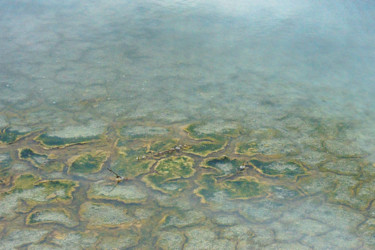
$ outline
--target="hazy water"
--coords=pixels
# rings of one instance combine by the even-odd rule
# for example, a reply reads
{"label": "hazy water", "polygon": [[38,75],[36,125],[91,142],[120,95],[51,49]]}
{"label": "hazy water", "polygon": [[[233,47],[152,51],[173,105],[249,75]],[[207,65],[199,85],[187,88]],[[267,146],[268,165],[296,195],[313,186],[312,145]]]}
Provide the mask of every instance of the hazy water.
{"label": "hazy water", "polygon": [[[130,124],[150,124],[162,126],[180,126],[203,121],[231,121],[248,130],[275,129],[284,135],[270,152],[277,152],[289,146],[299,148],[292,155],[311,167],[311,176],[328,173],[342,173],[339,169],[329,170],[320,163],[316,165],[305,160],[316,152],[326,153],[315,144],[316,134],[311,132],[318,124],[327,129],[324,136],[336,146],[327,146],[329,155],[322,162],[332,162],[347,157],[339,152],[344,145],[351,152],[361,151],[360,158],[351,159],[359,165],[359,170],[344,174],[345,178],[332,177],[331,183],[343,183],[342,191],[372,183],[373,165],[375,161],[375,101],[373,97],[375,93],[375,4],[370,1],[252,1],[115,1],[73,1],[1,1],[0,9],[0,126],[34,131],[41,129],[52,131],[94,122],[109,128]],[[261,225],[264,230],[272,229],[277,238],[258,246],[289,247],[288,243],[295,247],[346,247],[353,248],[374,246],[373,218],[375,213],[372,204],[371,187],[362,192],[354,188],[358,197],[348,192],[348,197],[331,197],[331,193],[317,196],[323,200],[322,213],[327,209],[342,219],[358,216],[358,220],[333,229],[335,225],[330,225],[326,236],[310,235],[308,229],[296,239],[277,233],[284,231],[290,223],[298,222],[300,214],[313,212],[310,207],[300,211],[289,209],[270,226]],[[0,151],[9,154],[15,162],[17,148],[3,144]],[[351,241],[352,245],[340,245],[333,232],[346,235],[342,242]],[[3,230],[3,241],[7,241],[12,230],[0,225]],[[194,227],[215,229],[206,222]],[[319,214],[311,217],[313,221],[325,221]],[[254,233],[257,229],[256,224],[247,225]],[[186,230],[182,229],[186,238],[193,238]],[[345,131],[341,133],[338,124],[344,124]],[[339,196],[341,188],[331,189]],[[339,215],[345,207],[347,216]],[[4,226],[12,220],[2,219]],[[357,201],[366,205],[355,207]],[[241,205],[253,204],[250,200]],[[22,220],[24,214],[14,220]],[[50,232],[58,229],[46,228]],[[36,243],[39,239],[25,243]],[[317,240],[322,245],[314,245]]]}

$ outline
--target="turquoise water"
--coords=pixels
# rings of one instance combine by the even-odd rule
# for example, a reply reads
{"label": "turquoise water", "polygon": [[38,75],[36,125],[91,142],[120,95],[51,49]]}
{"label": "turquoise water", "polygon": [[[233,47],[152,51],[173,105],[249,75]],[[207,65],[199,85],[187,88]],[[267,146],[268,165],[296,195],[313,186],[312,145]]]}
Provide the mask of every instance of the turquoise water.
{"label": "turquoise water", "polygon": [[[0,249],[24,248],[31,249],[79,248],[190,249],[373,249],[375,245],[375,114],[375,70],[375,4],[369,1],[242,1],[115,1],[5,1],[0,2]],[[116,184],[115,175],[107,167],[125,179]]]}

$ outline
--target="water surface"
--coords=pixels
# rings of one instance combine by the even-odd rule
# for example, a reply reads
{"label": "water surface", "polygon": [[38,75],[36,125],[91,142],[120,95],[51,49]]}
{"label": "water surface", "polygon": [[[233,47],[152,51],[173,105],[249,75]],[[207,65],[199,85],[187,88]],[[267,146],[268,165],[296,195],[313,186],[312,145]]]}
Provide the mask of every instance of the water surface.
{"label": "water surface", "polygon": [[[210,1],[25,1],[2,1],[0,5],[0,165],[1,186],[0,202],[0,248],[24,247],[29,249],[88,248],[181,249],[247,249],[255,248],[298,249],[323,248],[372,249],[375,244],[374,218],[375,156],[374,72],[372,68],[375,62],[375,6],[372,2],[330,1]],[[116,184],[115,176],[107,168],[127,179]]]}

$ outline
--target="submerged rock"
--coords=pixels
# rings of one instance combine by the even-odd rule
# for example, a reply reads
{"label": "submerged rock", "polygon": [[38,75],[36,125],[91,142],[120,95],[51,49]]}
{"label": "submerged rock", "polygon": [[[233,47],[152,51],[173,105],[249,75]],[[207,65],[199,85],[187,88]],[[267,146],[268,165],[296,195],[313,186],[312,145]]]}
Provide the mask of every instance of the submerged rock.
{"label": "submerged rock", "polygon": [[46,133],[43,133],[35,139],[40,142],[44,145],[48,147],[62,147],[74,144],[79,144],[88,142],[100,138],[100,136],[105,130],[106,124],[100,121],[95,122],[91,122],[87,125],[83,125],[69,126],[61,129]]}
{"label": "submerged rock", "polygon": [[239,213],[251,222],[260,223],[270,222],[280,217],[284,209],[286,209],[286,205],[284,203],[272,201],[265,200],[265,201],[256,202],[243,204],[239,209]]}
{"label": "submerged rock", "polygon": [[238,241],[239,240],[247,240],[247,241],[253,238],[254,237],[254,233],[251,229],[250,226],[244,225],[236,225],[224,229],[222,233],[223,237],[227,238],[226,239]]}
{"label": "submerged rock", "polygon": [[221,140],[223,136],[234,136],[239,134],[239,127],[237,123],[224,121],[220,121],[208,122],[192,124],[188,126],[185,130],[188,132],[191,137],[199,139],[203,139],[205,138],[212,139]]}
{"label": "submerged rock", "polygon": [[[9,176],[9,171],[11,162],[11,158],[9,154],[0,154],[0,176],[1,178],[5,178]],[[1,181],[0,183],[1,185]]]}
{"label": "submerged rock", "polygon": [[169,132],[168,129],[162,127],[158,127],[138,126],[134,126],[132,127],[128,126],[121,129],[121,135],[126,137],[135,138],[144,138],[156,136],[164,135],[168,133]]}
{"label": "submerged rock", "polygon": [[68,227],[73,227],[79,224],[78,223],[78,222],[73,220],[70,215],[66,210],[62,209],[47,209],[45,210],[41,210],[35,211],[29,214],[26,220],[26,224],[32,225],[37,224],[41,224],[48,223],[52,224],[56,223],[58,224],[62,224]]}
{"label": "submerged rock", "polygon": [[328,163],[322,165],[320,168],[323,171],[327,171],[343,175],[357,175],[359,174],[361,169],[361,165],[359,161],[358,160],[342,159],[337,160],[339,161],[333,162],[326,162]]}
{"label": "submerged rock", "polygon": [[126,209],[108,204],[99,203],[91,202],[86,202],[81,205],[79,213],[81,217],[81,219],[88,222],[88,227],[100,227],[104,226],[109,227],[116,227],[128,225],[135,219],[128,215]]}
{"label": "submerged rock", "polygon": [[22,246],[22,245],[27,244],[35,243],[41,240],[48,232],[48,230],[28,229],[16,229],[18,230],[13,230],[4,237],[1,240],[0,249],[15,249]]}
{"label": "submerged rock", "polygon": [[91,199],[96,199],[117,200],[126,203],[138,203],[143,202],[147,199],[148,195],[147,195],[146,191],[137,186],[130,184],[126,183],[122,183],[117,185],[116,186],[114,182],[111,186],[100,181],[91,185],[90,189],[88,191],[88,197]]}
{"label": "submerged rock", "polygon": [[162,249],[182,249],[183,244],[185,241],[185,237],[184,237],[183,233],[176,231],[171,231],[173,232],[168,231],[164,231],[163,233],[162,231],[158,237],[158,239],[156,245]]}
{"label": "submerged rock", "polygon": [[235,243],[231,241],[224,239],[219,239],[217,238],[215,233],[212,231],[203,227],[203,228],[192,229],[186,232],[186,235],[188,239],[186,244],[184,245],[184,249],[221,249],[226,250],[231,249],[235,249]]}
{"label": "submerged rock", "polygon": [[100,243],[95,247],[98,249],[125,249],[133,247],[137,245],[140,239],[140,237],[138,233],[134,230],[121,230],[121,232],[113,232],[110,236],[104,235],[101,238]]}
{"label": "submerged rock", "polygon": [[293,177],[304,174],[305,172],[304,168],[300,165],[294,162],[265,162],[256,160],[252,160],[251,162],[254,166],[255,167],[260,170],[260,172],[266,175],[273,176],[282,176]]}
{"label": "submerged rock", "polygon": [[[93,248],[95,243],[98,239],[97,238],[97,234],[92,232],[87,233],[79,232],[70,232],[66,233],[56,232],[52,234],[52,239],[48,240],[54,245],[56,245],[63,249],[72,249]],[[34,248],[37,249],[39,248]]]}
{"label": "submerged rock", "polygon": [[360,157],[364,155],[364,153],[356,144],[349,141],[342,141],[335,139],[337,140],[328,140],[324,141],[324,144],[328,152],[338,157]]}
{"label": "submerged rock", "polygon": [[178,213],[175,215],[169,215],[162,219],[163,222],[161,226],[162,228],[173,227],[181,228],[183,227],[195,225],[199,223],[201,223],[205,220],[205,216],[203,212],[199,211],[186,211]]}
{"label": "submerged rock", "polygon": [[200,198],[201,196],[201,201],[204,203],[213,198],[214,198],[216,193],[223,191],[229,199],[248,199],[261,196],[266,195],[267,185],[258,182],[258,180],[254,177],[239,177],[235,179],[231,180],[226,180],[218,182],[215,175],[209,174],[203,174],[196,182],[200,187],[194,191]]}

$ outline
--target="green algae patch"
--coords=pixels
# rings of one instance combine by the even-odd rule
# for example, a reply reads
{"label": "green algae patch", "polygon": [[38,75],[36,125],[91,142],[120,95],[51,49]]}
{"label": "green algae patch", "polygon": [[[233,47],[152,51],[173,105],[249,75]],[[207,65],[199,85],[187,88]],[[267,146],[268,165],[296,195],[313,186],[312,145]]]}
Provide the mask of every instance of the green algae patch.
{"label": "green algae patch", "polygon": [[211,159],[206,161],[203,165],[203,167],[211,168],[216,170],[219,176],[231,175],[235,174],[239,171],[240,167],[243,163],[238,160],[234,159],[233,160],[228,157],[224,156],[224,157],[216,159]]}
{"label": "green algae patch", "polygon": [[125,203],[140,203],[145,202],[148,196],[146,191],[139,187],[132,184],[127,183],[115,185],[109,185],[102,182],[98,182],[91,185],[87,193],[88,197],[91,199],[95,199],[114,200],[119,201]]}
{"label": "green algae patch", "polygon": [[118,174],[127,178],[133,178],[142,174],[149,172],[150,168],[155,162],[155,160],[150,159],[145,156],[148,156],[147,152],[147,148],[143,147],[136,149],[127,149],[121,152],[119,156],[115,162],[113,168]]}
{"label": "green algae patch", "polygon": [[73,158],[69,160],[69,173],[72,174],[78,173],[83,174],[96,173],[100,171],[105,161],[108,157],[108,152],[98,151],[94,153],[85,154],[77,157],[73,157]]}
{"label": "green algae patch", "polygon": [[216,178],[218,176],[211,174],[204,174],[195,182],[200,186],[193,192],[201,198],[201,203],[206,203],[209,199],[214,197],[215,193],[222,191],[231,199],[248,199],[252,198],[266,195],[269,188],[267,185],[258,182],[257,178],[251,177],[239,177],[233,180],[218,181]]}
{"label": "green algae patch", "polygon": [[[67,203],[71,201],[73,192],[78,185],[78,183],[70,180],[48,180],[40,181],[38,178],[31,174],[22,174],[15,181],[13,188],[6,192],[0,195],[0,216],[4,216],[8,218],[12,218],[15,215],[16,209],[21,209],[21,212],[28,212],[32,208],[37,205],[45,204],[53,202],[58,202]],[[17,206],[21,200],[24,202],[22,207]]]}
{"label": "green algae patch", "polygon": [[100,203],[92,202],[86,202],[81,205],[79,212],[81,220],[85,221],[88,223],[87,227],[90,228],[107,227],[111,228],[126,227],[130,225],[135,219],[127,214],[127,210],[123,208],[109,204]]}
{"label": "green algae patch", "polygon": [[49,160],[49,156],[44,154],[40,154],[29,148],[22,148],[24,149],[19,149],[19,158],[30,162],[35,166],[38,168],[42,169],[43,171],[50,172],[58,171],[60,172],[64,169],[64,164],[56,160],[50,159]]}
{"label": "green algae patch", "polygon": [[175,149],[176,145],[177,145],[178,141],[177,139],[165,139],[167,140],[158,141],[154,143],[150,146],[150,151],[154,153],[163,152],[168,150]]}
{"label": "green algae patch", "polygon": [[48,172],[62,172],[64,167],[64,164],[61,162],[54,160],[49,160],[47,163],[40,167],[44,170],[43,171],[50,173]]}
{"label": "green algae patch", "polygon": [[257,146],[255,142],[241,142],[236,144],[235,151],[236,154],[241,154],[249,156],[252,156],[259,152],[258,151]]}
{"label": "green algae patch", "polygon": [[78,137],[74,137],[68,138],[70,137],[64,138],[66,137],[52,136],[45,133],[44,133],[35,138],[35,140],[39,142],[43,145],[49,147],[64,147],[76,144],[82,144],[90,142],[94,140],[96,140],[100,139],[100,136],[96,136]]}
{"label": "green algae patch", "polygon": [[180,191],[186,187],[187,183],[186,181],[180,181],[181,178],[188,178],[194,175],[195,171],[193,167],[194,162],[192,158],[185,156],[174,156],[169,158],[161,160],[155,169],[156,173],[148,174],[144,179],[146,183],[155,189],[165,192],[176,191]]}
{"label": "green algae patch", "polygon": [[28,133],[24,132],[22,132],[15,130],[13,130],[9,128],[5,128],[0,131],[0,142],[7,144],[9,144],[13,143],[23,136],[24,136]]}
{"label": "green algae patch", "polygon": [[188,152],[202,156],[206,156],[211,153],[215,152],[221,149],[226,145],[229,138],[238,136],[240,134],[240,130],[237,124],[232,123],[228,122],[219,121],[217,122],[197,123],[187,126],[184,130],[188,133],[190,137],[196,140],[201,140],[201,142],[193,145],[186,151]]}
{"label": "green algae patch", "polygon": [[203,142],[191,145],[186,151],[186,152],[194,154],[205,157],[206,156],[210,154],[218,151],[224,148],[224,147],[226,143],[225,141],[215,141],[211,142]]}
{"label": "green algae patch", "polygon": [[305,174],[305,170],[301,165],[294,162],[265,162],[257,160],[252,160],[251,162],[254,167],[260,172],[265,175],[272,176],[281,176],[294,177]]}
{"label": "green algae patch", "polygon": [[35,184],[39,179],[39,178],[32,174],[25,174],[18,176],[14,184],[13,190],[21,190],[33,188]]}
{"label": "green algae patch", "polygon": [[66,180],[60,179],[62,180],[48,180],[39,182],[35,187],[40,187],[44,189],[47,196],[45,197],[49,200],[65,201],[73,199],[72,194],[78,186],[78,183],[74,181]]}
{"label": "green algae patch", "polygon": [[52,209],[40,210],[34,211],[27,216],[26,220],[26,224],[28,225],[49,224],[61,224],[67,227],[73,227],[78,225],[78,222],[73,220],[70,215],[69,212],[64,209],[59,208],[56,208]]}
{"label": "green algae patch", "polygon": [[25,160],[27,160],[34,164],[34,165],[39,166],[47,163],[48,161],[48,155],[41,154],[37,153],[33,150],[29,148],[24,148],[19,150],[19,158]]}
{"label": "green algae patch", "polygon": [[260,195],[265,194],[263,185],[257,182],[255,178],[245,177],[241,177],[234,180],[227,181],[223,183],[223,188],[226,192],[230,198],[237,199],[246,199],[251,197],[260,196]]}
{"label": "green algae patch", "polygon": [[204,203],[206,203],[208,199],[212,198],[214,196],[215,192],[220,191],[216,189],[218,185],[217,186],[217,181],[212,174],[204,174],[197,180],[196,181],[196,182],[199,186],[200,187],[195,190],[194,189],[194,193],[201,198],[201,202]]}

